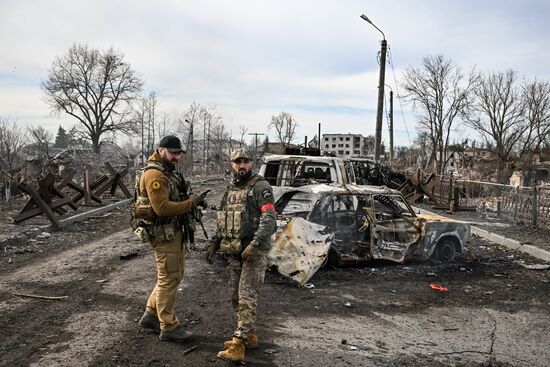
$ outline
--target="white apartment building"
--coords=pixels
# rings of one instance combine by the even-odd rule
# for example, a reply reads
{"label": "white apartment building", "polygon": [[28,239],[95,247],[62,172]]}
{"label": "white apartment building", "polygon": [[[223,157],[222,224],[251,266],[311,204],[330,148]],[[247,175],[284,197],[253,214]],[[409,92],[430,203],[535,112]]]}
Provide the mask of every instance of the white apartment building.
{"label": "white apartment building", "polygon": [[327,153],[331,153],[338,157],[344,158],[365,157],[372,156],[374,149],[374,136],[369,136],[365,137],[360,134],[346,134],[322,134],[321,149]]}

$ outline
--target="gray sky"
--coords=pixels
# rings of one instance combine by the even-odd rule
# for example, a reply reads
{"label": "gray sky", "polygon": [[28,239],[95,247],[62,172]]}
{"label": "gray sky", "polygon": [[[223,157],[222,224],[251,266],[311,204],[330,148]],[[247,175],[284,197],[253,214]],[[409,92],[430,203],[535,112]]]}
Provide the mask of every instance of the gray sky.
{"label": "gray sky", "polygon": [[[177,119],[192,101],[216,105],[226,124],[237,136],[239,124],[247,125],[250,132],[266,132],[271,116],[283,111],[291,112],[299,123],[299,143],[305,134],[311,138],[317,131],[317,123],[322,123],[323,133],[349,133],[374,134],[378,76],[377,54],[382,34],[359,17],[363,12],[385,33],[390,49],[390,61],[386,73],[386,82],[396,91],[396,81],[406,68],[419,66],[424,56],[441,54],[451,59],[466,70],[475,65],[481,71],[503,71],[512,67],[522,77],[550,80],[550,52],[547,47],[550,36],[550,2],[541,0],[511,1],[466,0],[462,1],[356,1],[352,0],[322,1],[279,0],[275,1],[215,1],[67,0],[34,1],[22,0],[0,0],[0,116],[10,117],[23,125],[42,125],[55,133],[59,125],[69,128],[75,121],[63,115],[52,116],[42,99],[41,81],[45,79],[54,58],[65,53],[74,42],[85,43],[94,48],[105,49],[111,46],[124,54],[126,59],[145,81],[144,95],[154,90],[159,98],[159,110]],[[401,114],[399,102],[395,100],[395,145],[407,145],[415,134],[415,118],[410,106],[403,105],[404,119]],[[383,139],[387,141],[387,127],[383,126]]]}

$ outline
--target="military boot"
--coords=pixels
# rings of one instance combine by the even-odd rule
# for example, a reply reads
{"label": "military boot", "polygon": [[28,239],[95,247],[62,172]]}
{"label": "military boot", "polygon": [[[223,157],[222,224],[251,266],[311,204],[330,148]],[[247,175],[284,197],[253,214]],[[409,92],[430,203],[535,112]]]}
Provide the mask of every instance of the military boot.
{"label": "military boot", "polygon": [[[250,349],[259,347],[258,346],[258,339],[257,335],[255,331],[253,331],[248,335],[247,340],[246,347]],[[224,342],[224,346],[227,347],[232,343],[232,340],[228,341],[226,341]]]}
{"label": "military boot", "polygon": [[218,352],[217,357],[227,361],[235,361],[233,362],[243,361],[245,357],[245,344],[244,340],[236,337],[233,337],[231,341],[224,343],[226,345],[226,349],[222,350],[223,351]]}
{"label": "military boot", "polygon": [[182,326],[181,325],[176,328],[177,329],[171,330],[163,330],[160,332],[159,339],[162,341],[178,342],[182,342],[192,337],[194,333],[184,330]]}
{"label": "military boot", "polygon": [[158,332],[160,331],[160,323],[156,315],[152,314],[146,310],[145,311],[140,320],[138,324],[142,328]]}
{"label": "military boot", "polygon": [[251,349],[252,348],[257,348],[258,346],[258,338],[256,332],[257,331],[253,331],[248,335],[247,342],[247,348]]}

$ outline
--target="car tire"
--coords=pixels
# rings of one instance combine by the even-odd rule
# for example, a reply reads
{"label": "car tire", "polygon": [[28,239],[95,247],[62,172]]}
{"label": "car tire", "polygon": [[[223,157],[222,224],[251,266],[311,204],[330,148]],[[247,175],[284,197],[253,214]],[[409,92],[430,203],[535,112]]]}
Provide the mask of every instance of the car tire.
{"label": "car tire", "polygon": [[455,244],[453,240],[449,238],[444,238],[439,241],[436,248],[435,255],[436,259],[443,263],[449,263],[453,261],[455,257],[456,253],[456,249]]}

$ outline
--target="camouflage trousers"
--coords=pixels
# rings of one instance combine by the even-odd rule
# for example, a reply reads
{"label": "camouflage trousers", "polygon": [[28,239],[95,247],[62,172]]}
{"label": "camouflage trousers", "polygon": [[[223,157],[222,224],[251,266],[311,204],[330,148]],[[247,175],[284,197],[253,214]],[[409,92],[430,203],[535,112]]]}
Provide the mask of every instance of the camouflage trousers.
{"label": "camouflage trousers", "polygon": [[174,313],[174,308],[178,287],[184,275],[185,259],[185,255],[182,244],[182,236],[181,231],[178,231],[175,238],[171,241],[156,243],[154,245],[157,270],[157,281],[155,286],[148,299],[146,307],[148,312],[157,316],[162,330],[173,330],[179,326],[180,322]]}
{"label": "camouflage trousers", "polygon": [[266,258],[264,254],[259,260],[251,261],[246,261],[237,256],[233,256],[229,258],[229,290],[234,310],[237,314],[237,328],[233,335],[242,339],[246,339],[251,332],[255,330],[255,323],[258,293],[264,281],[266,266]]}

